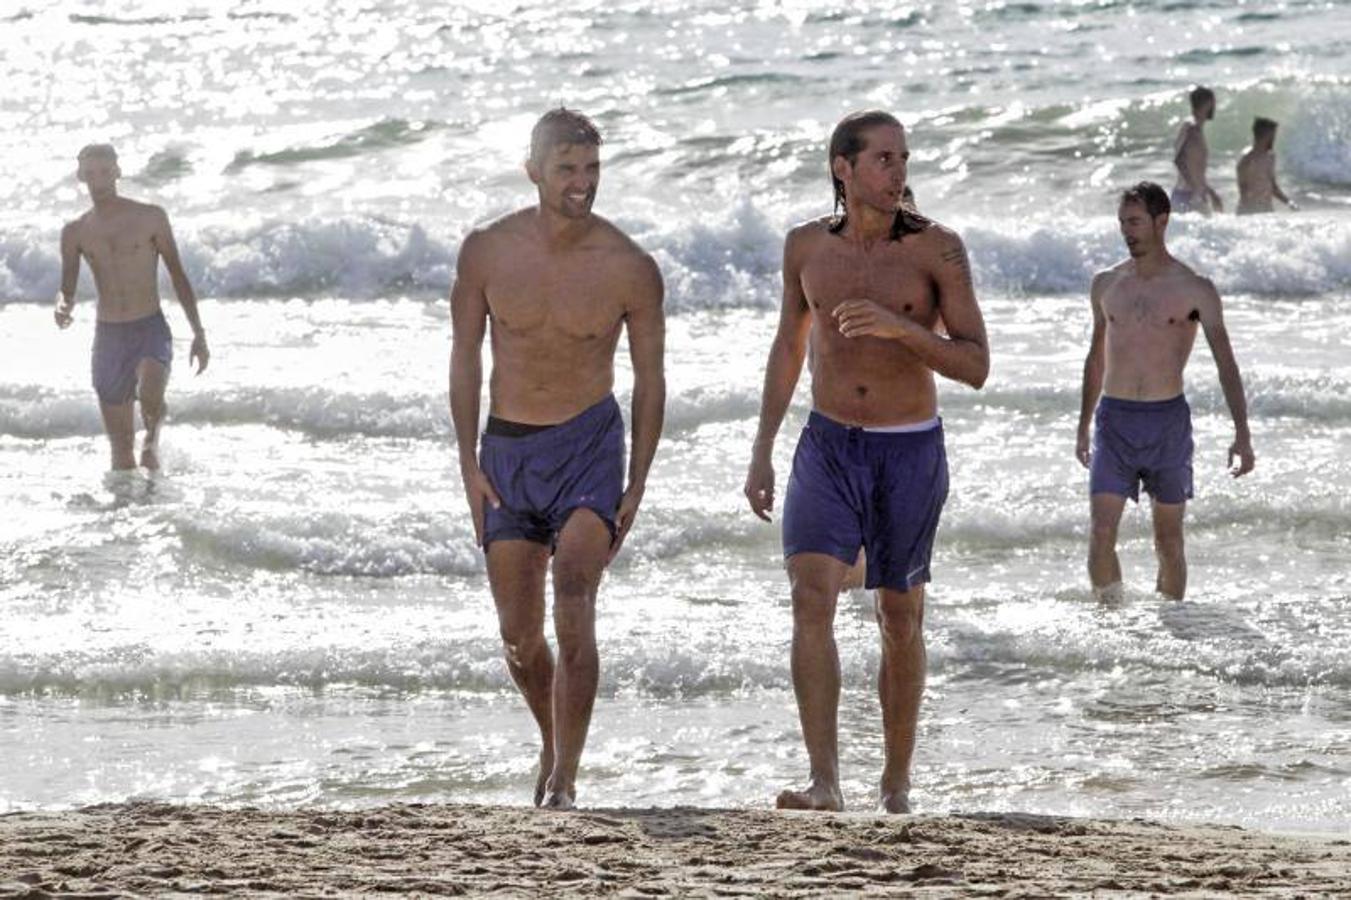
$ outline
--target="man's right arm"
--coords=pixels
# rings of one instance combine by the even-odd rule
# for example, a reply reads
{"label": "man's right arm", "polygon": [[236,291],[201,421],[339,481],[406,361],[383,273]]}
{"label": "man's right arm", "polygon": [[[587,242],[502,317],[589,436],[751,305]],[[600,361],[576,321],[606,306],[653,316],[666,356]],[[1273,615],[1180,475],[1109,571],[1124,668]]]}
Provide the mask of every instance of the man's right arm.
{"label": "man's right arm", "polygon": [[472,232],[463,243],[458,257],[456,279],[451,291],[452,342],[449,371],[449,388],[451,415],[457,441],[460,469],[467,500],[471,510],[477,543],[482,544],[485,501],[498,506],[500,501],[493,487],[479,467],[477,451],[482,374],[481,351],[488,320],[488,307],[486,295],[486,236],[480,232]]}
{"label": "man's right arm", "polygon": [[60,244],[62,267],[60,293],[55,312],[56,325],[64,329],[71,324],[79,273],[79,263],[78,223],[72,222],[64,226],[61,233]]}
{"label": "man's right arm", "polygon": [[767,521],[774,502],[773,443],[793,396],[805,356],[807,339],[811,325],[810,312],[801,280],[802,260],[808,235],[805,231],[808,225],[790,232],[785,242],[783,270],[783,298],[777,331],[770,350],[764,381],[759,419],[745,491],[752,510],[757,516]]}
{"label": "man's right arm", "polygon": [[1090,304],[1092,312],[1093,324],[1089,350],[1084,364],[1081,403],[1076,443],[1076,456],[1086,468],[1090,463],[1090,425],[1102,388],[1105,369],[1105,316],[1102,309],[1102,296],[1111,274],[1107,272],[1101,272],[1094,276],[1090,292]]}

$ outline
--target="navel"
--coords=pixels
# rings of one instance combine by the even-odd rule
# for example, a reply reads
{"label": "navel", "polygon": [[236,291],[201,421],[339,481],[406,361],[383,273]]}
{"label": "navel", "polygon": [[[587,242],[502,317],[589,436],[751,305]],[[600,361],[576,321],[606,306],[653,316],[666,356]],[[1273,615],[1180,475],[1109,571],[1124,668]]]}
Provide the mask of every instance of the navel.
{"label": "navel", "polygon": [[912,311],[913,305],[910,303],[906,303],[904,306],[904,312],[908,312]]}
{"label": "navel", "polygon": [[861,385],[855,387],[856,392],[859,397],[865,397],[868,393],[868,387]]}

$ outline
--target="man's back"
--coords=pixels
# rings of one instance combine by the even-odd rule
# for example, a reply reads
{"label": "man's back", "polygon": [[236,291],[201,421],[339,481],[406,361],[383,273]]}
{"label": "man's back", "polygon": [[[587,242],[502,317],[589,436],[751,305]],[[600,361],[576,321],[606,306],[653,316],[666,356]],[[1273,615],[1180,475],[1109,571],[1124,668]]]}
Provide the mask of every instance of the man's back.
{"label": "man's back", "polygon": [[100,321],[111,322],[133,321],[155,313],[160,307],[156,237],[165,214],[159,207],[119,197],[100,207],[93,208],[66,226],[68,235],[77,242],[79,253],[88,263],[93,275],[98,295],[97,316]]}
{"label": "man's back", "polygon": [[535,224],[534,208],[515,212],[476,232],[466,241],[462,253],[473,254],[473,265],[480,270],[490,320],[493,367],[490,389],[493,414],[522,423],[550,423],[571,417],[608,394],[613,385],[613,357],[630,300],[645,291],[645,282],[659,278],[653,260],[610,223],[597,215],[591,228],[573,244],[551,248]]}
{"label": "man's back", "polygon": [[1275,154],[1269,150],[1260,150],[1253,148],[1242,156],[1237,166],[1237,178],[1240,197],[1237,213],[1268,212],[1273,211],[1275,183]]}
{"label": "man's back", "polygon": [[1197,122],[1184,122],[1176,136],[1174,145],[1175,153],[1174,162],[1178,173],[1177,188],[1189,191],[1198,191],[1204,188],[1203,178],[1208,162],[1208,148],[1202,128]]}

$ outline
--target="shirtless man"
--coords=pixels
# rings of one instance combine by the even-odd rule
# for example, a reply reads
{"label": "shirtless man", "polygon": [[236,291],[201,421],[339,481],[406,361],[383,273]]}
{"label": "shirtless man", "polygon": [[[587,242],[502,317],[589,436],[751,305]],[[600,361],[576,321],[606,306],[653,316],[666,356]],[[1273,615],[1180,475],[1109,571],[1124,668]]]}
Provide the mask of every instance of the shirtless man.
{"label": "shirtless man", "polygon": [[1238,215],[1273,212],[1273,199],[1277,199],[1293,210],[1295,206],[1281,190],[1276,182],[1274,145],[1278,123],[1270,119],[1258,117],[1253,120],[1253,145],[1240,159],[1237,165],[1237,178],[1240,197],[1237,211]]}
{"label": "shirtless man", "polygon": [[1091,533],[1088,569],[1095,594],[1106,601],[1120,599],[1122,574],[1115,548],[1118,526],[1127,497],[1137,501],[1140,482],[1153,499],[1152,517],[1159,568],[1155,590],[1167,597],[1181,600],[1187,587],[1182,525],[1187,500],[1193,496],[1191,411],[1183,394],[1183,373],[1200,323],[1216,362],[1220,383],[1235,426],[1235,438],[1228,451],[1232,475],[1237,478],[1252,470],[1254,462],[1241,377],[1224,324],[1220,298],[1211,282],[1170,256],[1163,239],[1169,216],[1169,200],[1159,185],[1143,181],[1122,193],[1117,217],[1130,257],[1093,278],[1091,289],[1093,331],[1085,368],[1075,456],[1090,470]]}
{"label": "shirtless man", "polygon": [[[662,427],[665,390],[663,284],[655,262],[610,222],[591,212],[600,176],[599,133],[585,115],[558,108],[544,115],[534,127],[526,172],[538,190],[538,204],[510,214],[468,235],[461,248],[451,299],[453,337],[450,367],[450,398],[464,488],[478,542],[483,546],[508,667],[539,727],[542,743],[535,804],[569,810],[576,799],[575,781],[599,680],[594,611],[599,583],[634,522]],[[617,341],[627,326],[633,370],[632,455],[625,488],[623,420],[612,392]],[[479,446],[481,346],[491,321],[490,414]],[[554,627],[559,650],[557,669],[544,633],[545,580],[552,556]]]}
{"label": "shirtless man", "polygon": [[1174,163],[1178,173],[1178,178],[1171,197],[1172,210],[1176,212],[1198,211],[1207,216],[1223,210],[1222,200],[1207,182],[1208,148],[1204,134],[1204,123],[1214,119],[1216,107],[1215,93],[1206,87],[1197,87],[1189,93],[1193,120],[1183,123],[1175,139]]}
{"label": "shirtless man", "polygon": [[771,451],[810,345],[813,409],[800,437],[786,494],[782,535],[794,615],[791,668],[811,773],[804,790],[785,790],[776,798],[779,808],[841,810],[836,726],[841,675],[832,624],[840,587],[862,547],[866,547],[866,586],[873,590],[882,646],[879,691],[882,703],[885,756],[879,803],[886,812],[909,811],[910,768],[926,663],[921,624],[932,542],[948,489],[948,474],[934,373],[980,388],[988,375],[989,357],[983,320],[976,301],[964,244],[953,232],[901,206],[909,153],[902,124],[884,111],[867,111],[848,115],[833,131],[828,156],[838,215],[806,222],[790,230],[784,246],[784,294],[777,333],[769,354],[757,434],[744,491],[754,514],[768,521],[776,493]]}
{"label": "shirtless man", "polygon": [[145,431],[139,464],[150,470],[159,469],[158,440],[165,413],[164,399],[172,356],[172,337],[161,307],[158,286],[158,262],[162,258],[193,333],[189,362],[196,361],[198,374],[207,367],[209,352],[193,289],[183,268],[167,215],[162,208],[118,196],[116,183],[121,174],[113,146],[92,143],[78,153],[77,178],[86,184],[93,208],[64,227],[61,234],[62,279],[54,320],[62,330],[71,325],[81,257],[89,264],[98,291],[92,365],[93,381],[111,448],[113,470],[134,469],[135,401],[139,398]]}

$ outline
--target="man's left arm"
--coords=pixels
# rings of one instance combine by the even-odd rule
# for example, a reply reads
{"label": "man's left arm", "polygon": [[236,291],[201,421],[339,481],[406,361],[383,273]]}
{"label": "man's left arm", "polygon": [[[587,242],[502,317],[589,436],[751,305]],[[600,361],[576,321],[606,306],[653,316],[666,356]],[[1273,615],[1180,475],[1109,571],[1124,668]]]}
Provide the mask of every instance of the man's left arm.
{"label": "man's left arm", "polygon": [[867,299],[847,300],[832,310],[844,337],[875,336],[899,341],[936,373],[979,389],[988,377],[990,363],[987,337],[982,315],[975,296],[969,260],[963,243],[958,235],[943,228],[935,237],[939,243],[933,277],[938,292],[940,313],[947,332],[946,337],[910,319]]}
{"label": "man's left arm", "polygon": [[663,426],[665,397],[664,352],[665,327],[663,306],[664,288],[660,272],[651,257],[643,255],[627,302],[625,315],[634,380],[631,414],[631,448],[628,481],[616,518],[617,534],[609,557],[610,561],[617,555],[632,525],[645,491],[646,482]]}
{"label": "man's left arm", "polygon": [[1268,162],[1269,169],[1269,173],[1273,196],[1291,209],[1295,209],[1297,207],[1280,188],[1277,182],[1275,170],[1275,161],[1273,156]]}
{"label": "man's left arm", "polygon": [[[1203,279],[1198,310],[1202,327],[1216,364],[1221,387],[1235,425],[1235,439],[1229,450],[1229,467],[1234,477],[1239,477],[1253,470],[1255,462],[1247,416],[1246,400],[1240,373],[1223,320],[1221,299],[1210,280]],[[1233,464],[1236,457],[1239,464]]]}
{"label": "man's left arm", "polygon": [[155,207],[156,224],[153,237],[154,244],[164,262],[177,298],[192,329],[194,335],[190,351],[189,362],[196,360],[199,375],[207,367],[210,355],[199,313],[196,295],[184,269],[168,217],[164,210]]}

